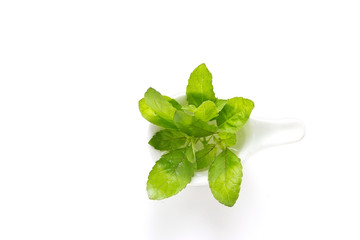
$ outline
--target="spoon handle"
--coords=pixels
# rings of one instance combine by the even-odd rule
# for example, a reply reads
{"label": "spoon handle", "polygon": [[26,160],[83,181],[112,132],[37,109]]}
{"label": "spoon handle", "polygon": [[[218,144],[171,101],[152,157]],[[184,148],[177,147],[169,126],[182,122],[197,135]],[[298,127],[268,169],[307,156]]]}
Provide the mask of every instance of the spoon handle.
{"label": "spoon handle", "polygon": [[271,119],[255,118],[251,118],[246,124],[239,132],[237,135],[238,142],[237,143],[234,150],[237,151],[242,159],[245,160],[250,156],[255,153],[261,150],[269,147],[281,145],[296,142],[300,140],[304,137],[305,133],[305,126],[303,122],[299,120],[295,119]]}

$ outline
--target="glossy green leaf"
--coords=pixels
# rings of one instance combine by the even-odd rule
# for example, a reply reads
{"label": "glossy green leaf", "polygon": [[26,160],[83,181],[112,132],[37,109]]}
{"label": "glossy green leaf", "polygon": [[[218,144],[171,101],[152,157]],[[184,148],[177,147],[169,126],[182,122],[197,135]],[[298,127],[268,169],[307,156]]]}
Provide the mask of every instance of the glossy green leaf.
{"label": "glossy green leaf", "polygon": [[194,112],[194,116],[199,119],[205,122],[207,122],[214,118],[218,116],[218,112],[216,106],[214,102],[207,100],[208,101],[204,101]]}
{"label": "glossy green leaf", "polygon": [[232,152],[228,149],[226,149],[220,154],[219,154],[211,165],[209,169],[209,173],[208,177],[209,183],[210,188],[213,195],[219,202],[229,207],[233,206],[238,198],[242,179],[242,166],[239,158]]}
{"label": "glossy green leaf", "polygon": [[172,121],[176,110],[177,109],[172,106],[172,104],[168,102],[166,98],[159,93],[159,92],[152,88],[149,88],[145,93],[145,94],[144,98],[147,105],[160,117],[169,121]]}
{"label": "glossy green leaf", "polygon": [[215,144],[206,144],[203,149],[196,152],[196,158],[197,166],[197,170],[202,170],[207,169],[214,160],[216,156],[217,149]]}
{"label": "glossy green leaf", "polygon": [[184,133],[180,131],[172,129],[163,129],[165,130],[161,130],[154,135],[149,142],[149,144],[158,150],[172,150],[177,149],[181,147],[185,144],[187,139],[187,135]]}
{"label": "glossy green leaf", "polygon": [[232,146],[236,144],[236,135],[235,133],[221,132],[218,135],[219,138],[227,147]]}
{"label": "glossy green leaf", "polygon": [[166,128],[170,128],[175,129],[177,128],[173,122],[171,119],[171,121],[163,118],[156,114],[154,110],[148,105],[146,103],[144,98],[139,101],[139,108],[140,112],[145,119],[154,124],[161,127]]}
{"label": "glossy green leaf", "polygon": [[205,64],[201,64],[192,72],[188,81],[187,90],[186,89],[187,100],[189,104],[194,105],[197,107],[201,105],[201,103],[207,100],[211,100],[214,101],[216,100],[214,91],[213,90],[212,79],[212,75],[207,68]]}
{"label": "glossy green leaf", "polygon": [[199,119],[184,112],[180,111],[176,111],[175,115],[174,116],[174,122],[175,124],[180,130],[188,135],[198,137],[203,137],[208,136],[215,133],[217,131],[217,127],[215,125],[211,125]]}
{"label": "glossy green leaf", "polygon": [[176,194],[186,187],[186,185],[190,182],[196,168],[196,164],[188,161],[186,152],[187,152],[189,148],[185,148],[181,149],[175,150],[164,155],[158,160],[149,174],[147,185],[147,191],[149,199],[158,200],[167,198]]}
{"label": "glossy green leaf", "polygon": [[218,125],[219,129],[226,132],[235,133],[244,126],[248,119],[254,107],[254,103],[250,100],[245,98],[239,97],[234,97],[236,98],[229,99],[224,107],[219,114],[216,120]]}

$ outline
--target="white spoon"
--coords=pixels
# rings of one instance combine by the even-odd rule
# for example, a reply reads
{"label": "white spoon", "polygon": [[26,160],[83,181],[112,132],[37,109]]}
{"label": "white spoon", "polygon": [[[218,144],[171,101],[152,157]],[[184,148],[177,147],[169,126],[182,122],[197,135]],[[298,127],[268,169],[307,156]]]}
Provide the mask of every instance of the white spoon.
{"label": "white spoon", "polygon": [[[237,134],[237,144],[229,149],[233,150],[238,155],[243,163],[255,153],[266,148],[300,141],[305,136],[305,127],[302,121],[295,119],[267,119],[254,117],[250,117],[248,121],[244,126]],[[199,172],[196,172],[188,186],[202,186],[208,184],[208,171],[203,171]],[[154,161],[157,161],[161,156],[163,152],[156,150],[150,146],[150,152]],[[149,140],[160,128],[151,124],[149,128]],[[182,96],[175,98],[180,104],[184,104],[186,102],[186,98],[183,94]]]}

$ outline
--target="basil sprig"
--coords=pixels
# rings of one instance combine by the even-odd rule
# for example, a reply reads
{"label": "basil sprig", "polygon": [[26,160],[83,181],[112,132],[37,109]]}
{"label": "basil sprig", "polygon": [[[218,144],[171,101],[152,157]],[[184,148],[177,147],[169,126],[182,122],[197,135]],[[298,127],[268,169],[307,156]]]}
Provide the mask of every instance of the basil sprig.
{"label": "basil sprig", "polygon": [[165,152],[150,171],[147,184],[147,192],[150,199],[157,200],[168,198],[180,192],[190,181],[196,171],[208,170],[208,176],[209,186],[214,197],[221,203],[229,207],[233,206],[238,198],[242,179],[242,167],[240,158],[228,148],[236,144],[236,134],[246,123],[254,107],[253,101],[240,97],[235,97],[227,100],[215,98],[212,82],[212,76],[205,64],[201,64],[191,73],[186,90],[187,104],[182,106],[174,99],[163,95],[151,87],[146,91],[144,98],[139,101],[139,109],[143,117],[151,123],[163,128],[153,136],[149,142],[154,148]]}

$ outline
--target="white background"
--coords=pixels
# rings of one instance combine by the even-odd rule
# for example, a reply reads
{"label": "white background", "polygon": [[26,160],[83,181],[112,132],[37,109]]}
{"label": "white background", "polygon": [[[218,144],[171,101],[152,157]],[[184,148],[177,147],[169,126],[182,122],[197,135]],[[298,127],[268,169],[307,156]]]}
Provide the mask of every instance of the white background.
{"label": "white background", "polygon": [[[193,1],[5,1],[0,1],[0,239],[207,239],[360,239],[360,156],[359,152],[360,116],[359,110],[360,50],[360,2],[353,0]],[[137,103],[148,87],[152,86],[163,94],[171,95],[184,92],[190,72],[204,61],[212,73],[215,92],[220,97],[245,96],[255,101],[254,116],[274,118],[297,117],[306,123],[306,136],[301,142],[262,151],[244,163],[244,175],[240,197],[232,209],[216,203],[207,187],[189,188],[172,198],[159,202],[148,201],[145,187],[148,173],[153,165],[148,148],[148,124],[139,114]]]}

